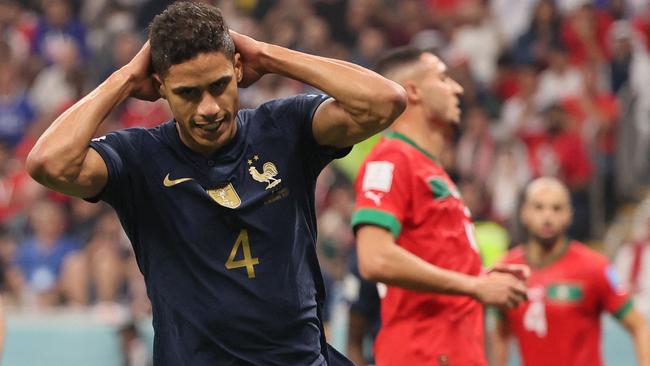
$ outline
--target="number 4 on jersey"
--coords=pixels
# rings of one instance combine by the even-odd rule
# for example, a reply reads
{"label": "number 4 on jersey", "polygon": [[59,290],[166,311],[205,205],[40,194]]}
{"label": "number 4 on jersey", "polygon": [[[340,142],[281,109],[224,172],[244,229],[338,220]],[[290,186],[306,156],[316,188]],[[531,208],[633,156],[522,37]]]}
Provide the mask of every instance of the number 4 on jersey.
{"label": "number 4 on jersey", "polygon": [[[259,264],[259,259],[252,257],[247,229],[242,229],[239,234],[235,242],[228,259],[225,265],[228,270],[245,267],[249,278],[255,278],[255,274],[254,265]],[[242,247],[243,259],[235,259],[240,247]]]}

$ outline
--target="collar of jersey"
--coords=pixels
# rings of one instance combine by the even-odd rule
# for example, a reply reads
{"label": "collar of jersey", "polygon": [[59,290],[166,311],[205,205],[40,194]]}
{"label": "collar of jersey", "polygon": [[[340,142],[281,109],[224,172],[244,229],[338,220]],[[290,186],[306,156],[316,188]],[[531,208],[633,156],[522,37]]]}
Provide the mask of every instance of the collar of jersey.
{"label": "collar of jersey", "polygon": [[439,163],[439,162],[438,158],[421,147],[411,139],[403,134],[400,133],[395,131],[390,131],[385,135],[387,138],[394,139],[398,139],[403,141],[412,146],[418,150],[432,160],[437,163]]}
{"label": "collar of jersey", "polygon": [[240,147],[244,140],[242,131],[243,127],[238,117],[236,117],[235,122],[237,125],[237,130],[233,139],[220,149],[214,153],[211,157],[206,157],[192,150],[183,143],[176,128],[176,121],[174,118],[168,123],[167,130],[168,135],[175,145],[193,160],[204,166],[207,161],[213,161],[221,163],[237,160],[239,156],[244,151]]}
{"label": "collar of jersey", "polygon": [[531,268],[540,269],[547,267],[555,263],[563,257],[567,252],[571,244],[572,240],[567,236],[564,241],[562,250],[554,256],[549,258],[542,262],[535,264],[531,263],[529,252],[527,246],[524,246],[524,253],[526,261]]}

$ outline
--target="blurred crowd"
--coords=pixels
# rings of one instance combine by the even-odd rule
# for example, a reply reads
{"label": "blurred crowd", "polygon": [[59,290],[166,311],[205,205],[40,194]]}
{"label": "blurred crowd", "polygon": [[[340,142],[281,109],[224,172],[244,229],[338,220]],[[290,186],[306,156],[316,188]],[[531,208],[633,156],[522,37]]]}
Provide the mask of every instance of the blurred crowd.
{"label": "blurred crowd", "polygon": [[[570,234],[577,239],[600,242],[606,237],[617,237],[616,248],[630,244],[630,263],[640,260],[635,246],[650,246],[650,220],[637,219],[616,235],[606,235],[610,223],[615,222],[621,207],[627,207],[627,212],[647,212],[632,203],[641,201],[650,178],[650,0],[232,0],[216,1],[233,29],[257,39],[310,53],[347,60],[368,67],[388,48],[409,44],[435,51],[449,66],[448,74],[464,86],[462,123],[440,160],[458,184],[476,222],[477,235],[485,262],[492,263],[506,248],[522,237],[516,217],[523,186],[533,177],[553,174],[569,185],[576,216]],[[172,1],[155,0],[0,0],[0,252],[5,300],[11,309],[45,309],[58,306],[88,307],[108,318],[125,313],[136,318],[148,315],[149,306],[144,285],[129,244],[113,211],[108,206],[60,196],[37,185],[24,171],[24,159],[38,137],[55,117],[131,59],[146,39],[146,25]],[[355,240],[348,223],[354,206],[353,175],[333,165],[322,173],[317,191],[320,255],[325,277],[335,290],[346,274]],[[164,101],[152,103],[129,99],[103,123],[102,132],[136,126],[152,127],[171,117]],[[242,107],[254,107],[267,100],[312,91],[298,82],[270,74],[251,87],[241,90]]]}

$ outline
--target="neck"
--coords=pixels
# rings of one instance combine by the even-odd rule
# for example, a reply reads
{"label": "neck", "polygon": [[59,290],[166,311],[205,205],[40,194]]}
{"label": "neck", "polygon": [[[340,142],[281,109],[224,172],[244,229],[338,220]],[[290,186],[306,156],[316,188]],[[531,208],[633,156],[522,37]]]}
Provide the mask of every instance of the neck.
{"label": "neck", "polygon": [[563,252],[568,244],[568,238],[563,235],[549,243],[545,243],[535,238],[530,238],[527,243],[526,251],[527,259],[533,267],[541,267],[549,264],[558,258]]}
{"label": "neck", "polygon": [[438,122],[430,123],[420,116],[414,116],[406,111],[401,115],[399,119],[395,121],[392,127],[393,130],[406,136],[412,140],[420,147],[435,157],[439,157],[443,150],[445,143],[445,135],[443,130],[444,122]]}

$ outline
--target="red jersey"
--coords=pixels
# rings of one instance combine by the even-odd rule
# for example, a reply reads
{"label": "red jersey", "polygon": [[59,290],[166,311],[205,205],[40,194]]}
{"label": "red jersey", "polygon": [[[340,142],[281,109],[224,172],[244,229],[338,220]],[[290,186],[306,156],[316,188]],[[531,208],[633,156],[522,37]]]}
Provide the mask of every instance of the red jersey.
{"label": "red jersey", "polygon": [[[600,321],[602,312],[606,310],[620,319],[632,308],[632,302],[622,288],[612,267],[610,267],[606,258],[578,242],[567,243],[565,252],[551,264],[541,268],[531,268],[531,275],[528,281],[528,293],[529,301],[507,312],[506,319],[518,342],[523,364],[527,366],[567,366],[584,365],[597,366],[602,365],[600,341],[601,328]],[[520,246],[510,251],[503,261],[507,263],[528,264],[524,249]]]}
{"label": "red jersey", "polygon": [[[472,275],[478,275],[481,270],[481,261],[473,237],[473,231],[469,211],[460,198],[456,187],[434,157],[403,135],[393,132],[383,138],[371,152],[361,167],[355,186],[357,194],[357,207],[352,219],[353,227],[364,224],[376,225],[390,230],[400,246],[428,262],[440,267]],[[483,310],[481,304],[469,297],[416,292],[389,286],[381,303],[382,326],[375,343],[375,355],[378,366],[410,365],[462,365],[466,366],[485,365],[483,334]]]}

